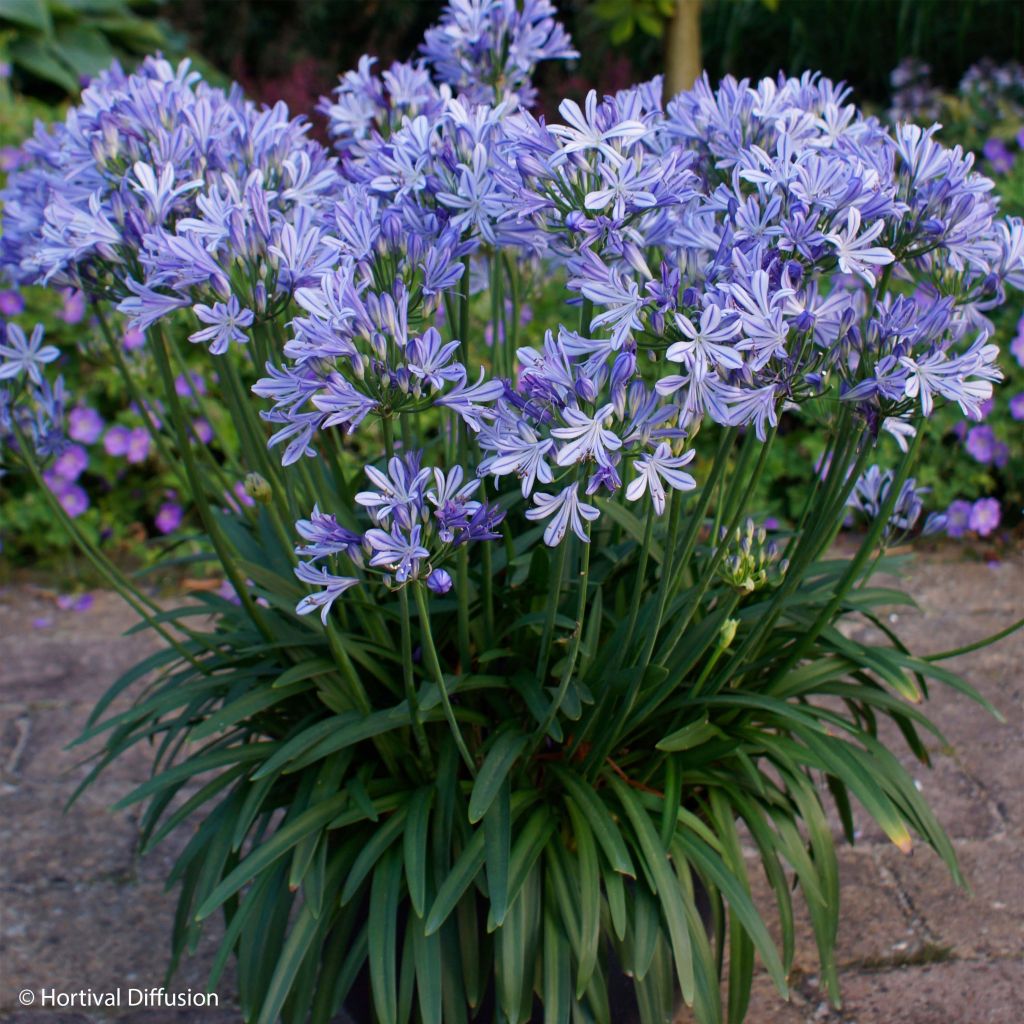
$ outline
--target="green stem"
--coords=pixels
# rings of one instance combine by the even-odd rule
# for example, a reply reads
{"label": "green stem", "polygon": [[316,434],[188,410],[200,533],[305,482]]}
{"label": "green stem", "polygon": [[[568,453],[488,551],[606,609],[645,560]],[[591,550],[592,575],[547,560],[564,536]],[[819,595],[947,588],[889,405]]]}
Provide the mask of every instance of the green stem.
{"label": "green stem", "polygon": [[437,654],[431,629],[429,608],[424,587],[419,584],[414,584],[415,595],[421,623],[424,653],[428,667],[433,675],[441,695],[445,716],[458,749],[472,777],[476,777],[476,765],[468,749],[455,716]]}
{"label": "green stem", "polygon": [[873,521],[859,548],[833,592],[831,599],[825,604],[808,630],[804,631],[775,675],[781,676],[800,660],[835,615],[868,559],[875,550],[899,497],[899,493],[908,476],[923,436],[923,425],[919,419],[916,433],[894,476],[878,514]]}
{"label": "green stem", "polygon": [[244,578],[235,564],[230,547],[208,501],[204,482],[200,475],[189,440],[184,410],[179,397],[176,392],[170,363],[168,343],[161,324],[156,324],[153,330],[155,343],[153,348],[158,368],[164,384],[165,398],[169,405],[176,431],[179,450],[198,512],[225,572],[250,617],[266,640],[272,640],[273,636],[260,610],[253,600]]}
{"label": "green stem", "polygon": [[[583,543],[575,627],[568,660],[563,672],[558,690],[544,718],[535,733],[530,752],[530,756],[543,741],[562,706],[574,672],[584,629],[589,579],[590,553],[591,549],[590,536],[590,523],[585,526],[587,538]],[[543,678],[539,678],[539,682],[543,683]]]}
{"label": "green stem", "polygon": [[[653,502],[649,502],[638,564],[634,580],[634,584],[625,636],[622,643],[613,654],[612,671],[617,670],[621,665],[625,656],[632,643],[645,583],[654,523],[656,516]],[[663,558],[669,557],[667,550]]]}
{"label": "green stem", "polygon": [[115,337],[103,312],[101,305],[98,303],[93,307],[103,336],[111,352],[113,359],[130,400],[138,406],[147,430],[165,465],[181,481],[180,471],[177,460],[173,458],[164,438],[153,422],[142,394],[136,387],[120,345]]}
{"label": "green stem", "polygon": [[401,638],[404,686],[413,726],[413,730],[421,756],[427,765],[431,765],[431,754],[420,714],[418,698],[416,693],[412,655],[411,622],[407,586],[402,586],[399,591],[399,599],[401,615]]}
{"label": "green stem", "polygon": [[547,675],[547,668],[550,656],[550,647],[553,635],[555,620],[560,599],[566,559],[566,554],[569,542],[568,538],[564,538],[558,548],[555,571],[552,577],[549,576],[547,606],[535,674],[538,683],[542,686]]}

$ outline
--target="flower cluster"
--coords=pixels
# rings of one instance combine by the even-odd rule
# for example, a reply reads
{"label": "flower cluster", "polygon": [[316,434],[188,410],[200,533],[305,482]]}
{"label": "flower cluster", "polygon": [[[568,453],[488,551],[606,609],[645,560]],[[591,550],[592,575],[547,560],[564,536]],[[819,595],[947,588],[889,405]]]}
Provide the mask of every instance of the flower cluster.
{"label": "flower cluster", "polygon": [[[665,103],[660,79],[610,96],[563,101],[551,123],[530,113],[530,75],[537,61],[574,55],[546,0],[456,0],[427,35],[422,60],[377,72],[367,57],[323,105],[339,155],[331,158],[281,106],[263,110],[204,84],[188,69],[151,59],[133,76],[114,70],[96,80],[66,124],[38,134],[7,190],[2,260],[20,280],[48,280],[117,299],[140,330],[188,307],[197,321],[189,337],[218,357],[241,345],[266,371],[254,388],[285,466],[338,449],[324,444],[334,427],[386,448],[387,473],[368,467],[378,496],[370,532],[334,535],[327,509],[299,527],[312,535],[300,578],[323,588],[314,605],[322,610],[366,571],[397,585],[438,572],[449,548],[493,535],[497,512],[469,497],[489,478],[502,507],[526,522],[542,522],[548,546],[573,536],[587,542],[608,503],[642,504],[643,518],[662,516],[676,493],[696,488],[695,434],[707,422],[769,442],[784,412],[828,396],[850,423],[906,441],[939,405],[953,404],[978,421],[1001,375],[987,315],[1024,281],[1024,223],[999,218],[991,183],[961,148],[940,146],[935,128],[885,124],[856,110],[846,88],[817,75],[699,83]],[[504,313],[523,267],[566,286],[575,323],[529,324],[520,342],[518,307]],[[473,345],[472,295],[488,287],[496,317],[488,353]],[[879,470],[854,492],[866,514],[885,496],[885,476]],[[896,503],[905,530],[917,519],[912,489]],[[429,437],[442,453],[432,474],[418,467]],[[322,559],[348,558],[346,575],[334,576]]]}
{"label": "flower cluster", "polygon": [[718,543],[725,546],[727,551],[720,564],[719,575],[727,584],[743,594],[748,594],[769,585],[777,585],[785,575],[789,566],[788,559],[781,557],[781,552],[775,541],[769,539],[767,529],[764,525],[756,526],[753,519],[749,519],[730,534],[727,527],[720,528]]}
{"label": "flower cluster", "polygon": [[243,330],[300,282],[317,279],[324,247],[312,213],[337,181],[332,160],[318,144],[306,138],[307,125],[302,118],[290,119],[283,103],[264,110],[245,100],[237,88],[227,92],[207,86],[185,61],[175,68],[163,59],[149,58],[130,76],[116,66],[94,79],[65,123],[39,128],[25,148],[27,156],[0,195],[4,205],[0,266],[14,281],[62,283],[95,297],[121,299],[121,308],[142,329],[179,308],[192,307],[204,326],[192,338],[221,353],[230,342],[246,341]]}
{"label": "flower cluster", "polygon": [[[869,521],[876,520],[882,513],[890,496],[894,478],[893,471],[872,465],[858,478],[848,500],[848,506]],[[911,533],[918,524],[924,509],[923,499],[928,492],[927,488],[919,487],[913,477],[903,482],[893,504],[884,528],[884,536],[887,541],[894,541]],[[942,531],[947,525],[947,519],[945,514],[930,513],[926,518],[921,531],[926,536]]]}
{"label": "flower cluster", "polygon": [[[305,560],[295,570],[299,580],[319,589],[301,601],[297,608],[301,615],[319,609],[324,623],[334,601],[343,593],[371,576],[394,588],[421,579],[434,593],[443,594],[452,589],[453,579],[444,565],[461,545],[500,538],[497,529],[505,515],[496,505],[474,498],[482,483],[479,479],[466,480],[463,468],[457,465],[448,471],[421,467],[421,452],[390,458],[385,471],[369,465],[365,471],[373,489],[359,492],[354,499],[375,525],[361,534],[339,524],[335,516],[314,509],[309,519],[298,522],[297,530],[306,543],[295,550]],[[344,558],[350,575],[331,573],[324,560]]]}

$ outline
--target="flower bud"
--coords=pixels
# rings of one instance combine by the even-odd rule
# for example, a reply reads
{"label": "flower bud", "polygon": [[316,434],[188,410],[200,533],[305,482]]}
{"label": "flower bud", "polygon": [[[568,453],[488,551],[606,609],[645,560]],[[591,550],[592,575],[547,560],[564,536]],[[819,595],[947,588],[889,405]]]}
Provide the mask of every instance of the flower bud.
{"label": "flower bud", "polygon": [[246,495],[258,503],[268,505],[272,499],[272,488],[266,479],[258,473],[250,472],[244,479],[244,490]]}
{"label": "flower bud", "polygon": [[738,619],[729,618],[725,620],[720,629],[719,647],[723,650],[727,649],[732,643],[734,639],[740,623]]}

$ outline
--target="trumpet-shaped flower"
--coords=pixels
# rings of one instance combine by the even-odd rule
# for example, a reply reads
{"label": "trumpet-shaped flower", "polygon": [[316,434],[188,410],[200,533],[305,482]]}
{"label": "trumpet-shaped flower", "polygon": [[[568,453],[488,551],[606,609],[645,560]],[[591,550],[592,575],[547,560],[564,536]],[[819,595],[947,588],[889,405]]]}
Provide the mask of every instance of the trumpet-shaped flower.
{"label": "trumpet-shaped flower", "polygon": [[693,490],[696,486],[696,481],[691,475],[682,471],[682,467],[689,464],[695,456],[695,451],[692,449],[679,456],[672,456],[671,449],[667,443],[661,441],[653,453],[639,458],[633,463],[638,475],[626,488],[626,498],[631,501],[636,501],[649,491],[656,514],[663,515],[666,505],[665,483],[674,490]]}
{"label": "trumpet-shaped flower", "polygon": [[544,542],[551,547],[559,545],[565,537],[567,530],[571,528],[574,534],[583,542],[589,542],[588,530],[583,524],[597,519],[600,513],[597,508],[581,501],[578,492],[578,484],[574,483],[566,487],[556,495],[540,492],[533,495],[535,506],[524,513],[529,520],[541,520],[553,517],[544,532]]}

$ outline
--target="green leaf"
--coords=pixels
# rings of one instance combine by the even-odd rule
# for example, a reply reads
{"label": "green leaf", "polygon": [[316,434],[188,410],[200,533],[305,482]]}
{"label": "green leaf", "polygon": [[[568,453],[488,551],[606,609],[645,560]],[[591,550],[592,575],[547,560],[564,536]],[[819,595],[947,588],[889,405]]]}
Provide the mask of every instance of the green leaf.
{"label": "green leaf", "polygon": [[48,36],[52,31],[52,23],[47,5],[43,0],[0,0],[0,20],[9,22],[39,31]]}
{"label": "green leaf", "polygon": [[424,931],[428,936],[436,932],[445,922],[466,890],[477,876],[483,866],[485,857],[484,849],[485,835],[483,828],[479,828],[474,833],[469,843],[459,856],[447,877],[441,886],[428,914]]}
{"label": "green leaf", "polygon": [[601,882],[598,851],[592,831],[584,814],[573,802],[567,800],[566,805],[573,828],[580,884],[581,906],[581,950],[577,976],[576,1001],[580,1000],[589,984],[597,965],[601,933],[600,920],[601,898]]}
{"label": "green leaf", "polygon": [[443,995],[442,980],[443,976],[441,935],[437,933],[425,935],[423,921],[418,916],[407,923],[413,934],[413,951],[419,1007],[422,1024],[443,1024],[442,1005]]}
{"label": "green leaf", "polygon": [[340,896],[340,902],[343,907],[355,896],[363,882],[386,852],[398,839],[404,826],[406,817],[406,806],[397,809],[384,824],[376,827],[351,868]]}
{"label": "green leaf", "polygon": [[608,862],[614,871],[635,879],[636,872],[620,831],[610,813],[596,793],[571,772],[557,765],[552,765],[551,770],[558,778],[567,791],[567,803],[570,798],[584,814]]}
{"label": "green leaf", "polygon": [[402,863],[398,849],[392,849],[382,857],[374,872],[371,888],[368,924],[368,950],[371,987],[375,1012],[380,1024],[397,1024],[398,1017],[397,982],[397,945],[398,911],[401,893]]}
{"label": "green leaf", "polygon": [[676,970],[684,1000],[689,1004],[693,1001],[695,984],[692,946],[679,885],[668,864],[668,858],[650,818],[629,787],[613,775],[608,775],[608,780],[633,827],[634,834],[656,886],[663,914],[668,927]]}
{"label": "green leaf", "polygon": [[571,964],[568,945],[561,930],[555,913],[549,906],[544,912],[543,944],[543,986],[544,1024],[564,1024],[571,1019],[572,990],[571,985]]}
{"label": "green leaf", "polygon": [[709,722],[706,712],[702,719],[692,723],[668,735],[656,744],[657,749],[668,752],[676,752],[688,750],[699,746],[710,740],[723,738],[725,734],[715,725]]}
{"label": "green leaf", "polygon": [[[319,918],[308,903],[302,909],[292,925],[262,1003],[257,1024],[275,1024],[304,960],[312,951],[316,954],[314,943],[321,938],[327,923]],[[326,875],[325,885],[332,891],[337,889],[345,863],[345,858],[340,852],[333,856]]]}
{"label": "green leaf", "polygon": [[474,783],[469,805],[469,821],[475,824],[482,819],[504,783],[516,760],[529,742],[529,737],[515,730],[508,730],[499,734],[492,744],[482,765]]}
{"label": "green leaf", "polygon": [[484,818],[486,874],[490,901],[490,912],[496,924],[501,927],[508,909],[511,848],[511,806],[509,786],[507,778],[502,784],[496,797],[490,805]]}
{"label": "green leaf", "polygon": [[22,37],[11,43],[8,50],[10,58],[14,64],[40,79],[56,84],[71,94],[77,94],[79,86],[78,81],[73,73],[63,64],[51,43],[34,38]]}
{"label": "green leaf", "polygon": [[271,839],[259,846],[225,877],[198,909],[196,916],[200,920],[210,915],[226,900],[232,896],[257,875],[283,856],[308,834],[324,828],[344,807],[348,800],[348,793],[341,793],[310,808],[295,819],[292,823],[281,828]]}
{"label": "green leaf", "polygon": [[409,797],[409,806],[403,838],[403,846],[407,889],[415,915],[420,918],[424,916],[426,896],[426,869],[429,856],[428,839],[430,815],[434,792],[432,787],[423,787]]}

